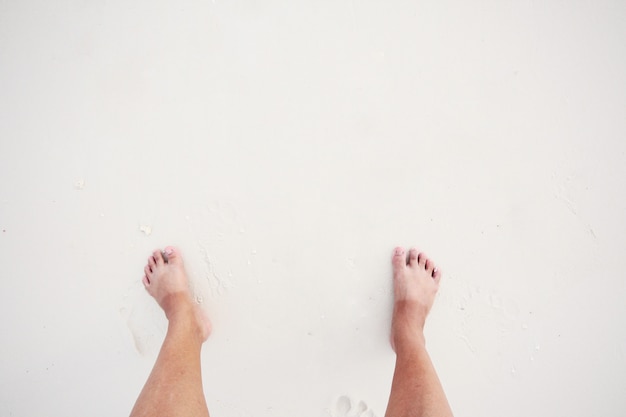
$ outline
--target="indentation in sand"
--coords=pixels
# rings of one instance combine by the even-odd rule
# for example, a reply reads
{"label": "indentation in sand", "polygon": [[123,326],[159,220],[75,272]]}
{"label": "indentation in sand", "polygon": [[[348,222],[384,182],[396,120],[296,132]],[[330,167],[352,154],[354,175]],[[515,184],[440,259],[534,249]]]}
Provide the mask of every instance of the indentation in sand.
{"label": "indentation in sand", "polygon": [[365,402],[361,400],[355,403],[348,395],[343,395],[336,399],[331,409],[331,417],[376,417],[372,410],[370,410]]}
{"label": "indentation in sand", "polygon": [[77,190],[83,190],[85,187],[85,180],[83,179],[79,179],[74,182],[74,188]]}
{"label": "indentation in sand", "polygon": [[136,349],[139,354],[143,356],[149,355],[157,350],[165,337],[167,323],[162,311],[153,298],[148,294],[143,286],[140,282],[136,282],[129,288],[122,301],[122,306],[119,310],[128,327]]}

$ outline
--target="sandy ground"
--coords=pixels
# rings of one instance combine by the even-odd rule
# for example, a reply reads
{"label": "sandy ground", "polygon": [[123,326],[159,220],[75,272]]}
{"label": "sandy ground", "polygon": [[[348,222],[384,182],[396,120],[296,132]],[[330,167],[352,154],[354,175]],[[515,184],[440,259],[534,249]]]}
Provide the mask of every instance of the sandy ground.
{"label": "sandy ground", "polygon": [[142,268],[151,249],[174,243],[184,252],[197,301],[211,314],[215,329],[203,352],[205,390],[212,417],[383,416],[395,360],[388,343],[391,308],[390,256],[394,245],[417,245],[441,265],[445,277],[427,328],[428,346],[453,408],[458,416],[623,416],[626,367],[626,256],[626,81],[626,9],[621,2],[491,2],[273,1],[91,2],[71,1],[0,1],[0,335],[0,416],[107,416],[128,414],[153,364],[165,330],[165,318],[141,287]]}

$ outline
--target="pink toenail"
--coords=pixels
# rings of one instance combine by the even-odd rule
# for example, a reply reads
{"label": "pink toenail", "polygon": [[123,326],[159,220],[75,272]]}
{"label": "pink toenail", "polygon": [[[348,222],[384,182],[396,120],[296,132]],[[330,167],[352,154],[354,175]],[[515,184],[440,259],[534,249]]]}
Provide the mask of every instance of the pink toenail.
{"label": "pink toenail", "polygon": [[404,250],[400,248],[397,248],[395,251],[395,255],[402,255],[404,252]]}
{"label": "pink toenail", "polygon": [[166,255],[170,255],[173,254],[174,251],[172,250],[174,249],[168,248],[166,250],[165,248],[165,253]]}

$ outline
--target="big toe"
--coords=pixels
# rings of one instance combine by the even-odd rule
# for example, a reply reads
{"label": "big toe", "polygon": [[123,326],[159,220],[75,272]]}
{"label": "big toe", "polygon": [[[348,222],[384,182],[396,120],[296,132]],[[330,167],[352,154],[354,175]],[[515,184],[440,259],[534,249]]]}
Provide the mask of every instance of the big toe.
{"label": "big toe", "polygon": [[163,252],[164,257],[169,264],[182,264],[182,257],[178,249],[172,246],[166,246]]}

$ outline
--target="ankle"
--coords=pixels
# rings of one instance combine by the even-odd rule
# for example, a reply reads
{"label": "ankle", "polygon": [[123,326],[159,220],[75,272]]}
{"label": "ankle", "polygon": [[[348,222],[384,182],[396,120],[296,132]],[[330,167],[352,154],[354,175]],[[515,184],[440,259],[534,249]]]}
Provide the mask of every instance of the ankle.
{"label": "ankle", "polygon": [[394,350],[398,358],[408,357],[417,354],[422,351],[426,350],[426,342],[423,333],[418,334],[404,335],[400,337],[395,336],[394,341]]}
{"label": "ankle", "polygon": [[425,309],[418,303],[406,300],[405,300],[394,303],[393,320],[392,326],[393,325],[396,336],[402,336],[411,337],[421,335],[423,338],[423,331],[428,311]]}
{"label": "ankle", "polygon": [[207,336],[203,324],[199,319],[195,308],[191,303],[187,304],[182,304],[175,309],[166,314],[168,321],[168,333],[177,334],[183,334],[191,336],[201,344],[206,340]]}
{"label": "ankle", "polygon": [[418,303],[406,300],[403,300],[395,303],[394,308],[392,326],[393,343],[396,353],[407,351],[413,351],[417,349],[425,347],[424,327],[427,311]]}
{"label": "ankle", "polygon": [[193,314],[193,307],[191,299],[187,293],[180,292],[169,294],[161,300],[160,304],[167,318],[170,322],[180,317],[186,317]]}
{"label": "ankle", "polygon": [[398,320],[393,323],[393,333],[394,345],[406,345],[408,346],[425,345],[425,339],[423,329],[422,327],[410,322],[403,322]]}

